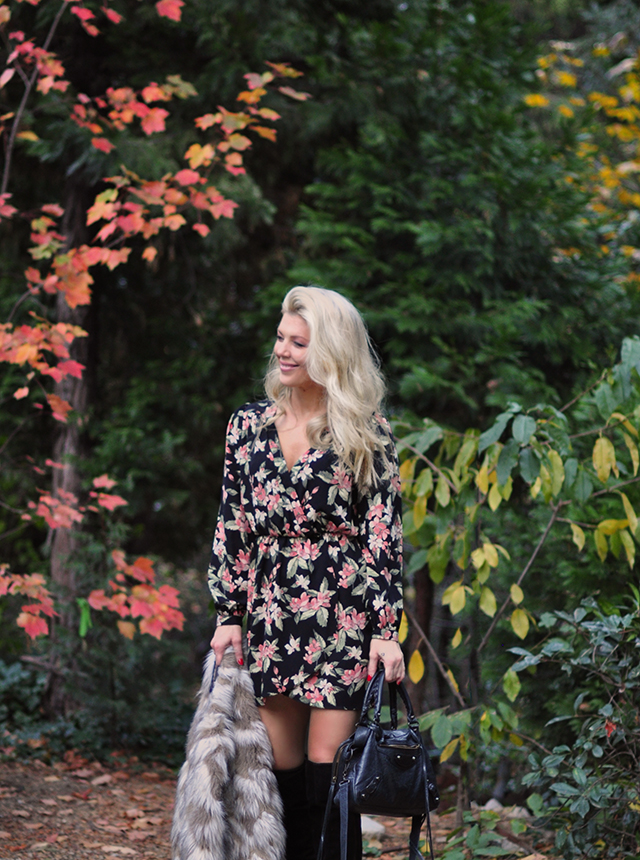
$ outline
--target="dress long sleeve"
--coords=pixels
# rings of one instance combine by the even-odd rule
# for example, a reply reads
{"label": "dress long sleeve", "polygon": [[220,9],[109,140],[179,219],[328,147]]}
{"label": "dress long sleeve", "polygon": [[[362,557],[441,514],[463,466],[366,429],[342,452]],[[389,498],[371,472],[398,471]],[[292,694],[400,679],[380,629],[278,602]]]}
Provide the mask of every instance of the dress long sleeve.
{"label": "dress long sleeve", "polygon": [[250,508],[250,492],[246,472],[248,453],[246,438],[247,422],[242,409],[231,417],[227,428],[221,504],[214,536],[210,563],[208,571],[208,581],[217,613],[219,625],[240,624],[247,609],[248,574],[252,561],[251,525],[247,512]]}
{"label": "dress long sleeve", "polygon": [[402,514],[397,452],[388,426],[385,420],[380,427],[387,439],[386,446],[388,465],[384,465],[380,456],[378,465],[379,483],[357,500],[355,515],[366,568],[366,582],[365,601],[368,617],[373,629],[373,637],[397,640],[402,610]]}

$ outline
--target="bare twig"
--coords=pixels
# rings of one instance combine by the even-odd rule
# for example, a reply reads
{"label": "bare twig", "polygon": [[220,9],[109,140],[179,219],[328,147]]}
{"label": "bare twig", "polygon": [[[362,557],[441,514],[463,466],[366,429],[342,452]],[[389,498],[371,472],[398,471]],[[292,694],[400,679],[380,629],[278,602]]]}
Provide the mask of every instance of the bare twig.
{"label": "bare twig", "polygon": [[426,646],[439,671],[449,687],[454,696],[462,708],[466,708],[467,705],[456,686],[452,681],[425,633],[424,632],[413,614],[405,607],[404,611],[407,617]]}
{"label": "bare twig", "polygon": [[[556,506],[552,508],[552,514],[542,535],[531,555],[518,579],[516,584],[520,585],[531,567],[540,550],[544,544],[562,506],[568,504],[568,502],[559,501]],[[478,647],[477,652],[480,653],[486,645],[498,621],[501,617],[511,601],[511,597],[508,596],[493,618],[489,628]]]}

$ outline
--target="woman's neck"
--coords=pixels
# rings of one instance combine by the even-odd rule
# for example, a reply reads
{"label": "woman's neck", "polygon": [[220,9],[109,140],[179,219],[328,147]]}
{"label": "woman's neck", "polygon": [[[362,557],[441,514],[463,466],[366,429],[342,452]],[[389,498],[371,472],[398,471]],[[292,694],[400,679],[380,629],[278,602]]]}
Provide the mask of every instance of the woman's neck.
{"label": "woman's neck", "polygon": [[288,407],[297,420],[307,422],[313,418],[324,413],[326,409],[325,396],[324,388],[315,384],[307,388],[297,387],[291,390],[291,396]]}

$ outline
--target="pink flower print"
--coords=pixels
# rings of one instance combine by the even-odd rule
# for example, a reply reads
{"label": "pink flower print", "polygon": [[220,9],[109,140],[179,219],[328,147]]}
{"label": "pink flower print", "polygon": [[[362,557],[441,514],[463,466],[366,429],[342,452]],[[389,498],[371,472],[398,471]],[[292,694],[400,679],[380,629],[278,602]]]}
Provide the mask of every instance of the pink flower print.
{"label": "pink flower print", "polygon": [[322,592],[317,592],[316,597],[312,598],[310,602],[310,608],[316,611],[321,608],[329,608],[331,605],[331,600],[332,592]]}
{"label": "pink flower print", "polygon": [[350,630],[357,629],[361,630],[365,628],[367,622],[366,613],[357,613],[355,609],[351,609],[349,610],[343,610],[338,613],[338,623],[339,629]]}
{"label": "pink flower print", "polygon": [[364,679],[366,675],[366,669],[367,667],[362,664],[358,664],[355,668],[346,670],[342,675],[342,679],[345,684],[350,685],[358,682]]}
{"label": "pink flower print", "polygon": [[308,681],[306,685],[305,697],[311,702],[318,703],[322,702],[324,697],[322,693],[316,686],[317,678],[313,678]]}
{"label": "pink flower print", "polygon": [[379,616],[379,621],[381,629],[390,628],[395,625],[397,617],[396,613],[392,607],[386,606],[380,611]]}
{"label": "pink flower print", "polygon": [[320,549],[317,543],[314,543],[310,540],[297,539],[293,542],[292,549],[292,555],[303,560],[314,560],[320,555]]}
{"label": "pink flower print", "polygon": [[344,565],[339,575],[339,579],[338,583],[340,587],[345,588],[350,587],[352,579],[357,572],[357,568],[351,563],[347,562]]}
{"label": "pink flower print", "polygon": [[379,521],[374,523],[372,527],[372,531],[378,538],[383,540],[387,538],[389,534],[389,528],[387,524],[383,521]]}
{"label": "pink flower print", "polygon": [[253,496],[255,504],[264,504],[267,498],[267,494],[263,485],[259,484],[253,488]]}
{"label": "pink flower print", "polygon": [[256,661],[257,670],[262,670],[265,662],[269,662],[273,657],[276,651],[276,646],[275,642],[268,642],[266,643],[261,643],[258,647],[258,651],[259,655]]}
{"label": "pink flower print", "polygon": [[378,503],[378,504],[370,506],[370,507],[367,513],[367,519],[379,519],[384,513],[385,507],[382,503]]}
{"label": "pink flower print", "polygon": [[291,599],[290,604],[291,609],[293,613],[300,612],[304,612],[310,608],[310,599],[308,593],[303,593],[299,598],[295,597]]}
{"label": "pink flower print", "polygon": [[332,485],[336,485],[340,489],[350,490],[352,485],[352,477],[344,468],[337,468],[334,472],[333,478],[331,482]]}
{"label": "pink flower print", "polygon": [[322,646],[317,639],[312,639],[306,647],[304,661],[310,664],[314,663],[322,652]]}
{"label": "pink flower print", "polygon": [[234,568],[234,574],[239,575],[249,569],[250,563],[250,552],[241,550],[237,552]]}
{"label": "pink flower print", "polygon": [[248,445],[245,444],[237,449],[235,453],[235,457],[236,461],[239,465],[245,465],[249,458],[249,450]]}
{"label": "pink flower print", "polygon": [[281,498],[280,494],[274,493],[268,497],[267,503],[267,507],[270,512],[276,509],[280,502]]}

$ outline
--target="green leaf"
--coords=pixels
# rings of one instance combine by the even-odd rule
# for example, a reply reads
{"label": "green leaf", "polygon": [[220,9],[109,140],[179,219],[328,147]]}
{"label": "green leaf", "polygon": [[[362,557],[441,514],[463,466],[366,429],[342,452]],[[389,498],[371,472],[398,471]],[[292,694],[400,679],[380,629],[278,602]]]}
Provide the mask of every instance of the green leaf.
{"label": "green leaf", "polygon": [[450,501],[450,497],[451,497],[449,485],[444,474],[440,474],[436,487],[435,496],[441,507],[447,507]]}
{"label": "green leaf", "polygon": [[521,444],[528,444],[532,435],[536,432],[537,424],[534,418],[519,413],[514,419],[512,427],[512,434],[515,441]]}
{"label": "green leaf", "polygon": [[497,481],[500,486],[504,486],[510,475],[512,470],[518,461],[520,447],[518,442],[513,439],[507,442],[500,453],[497,466]]}
{"label": "green leaf", "polygon": [[503,689],[508,699],[512,702],[517,698],[521,688],[521,684],[518,675],[513,669],[509,669],[503,679]]}
{"label": "green leaf", "polygon": [[493,426],[480,435],[478,443],[478,453],[481,453],[492,444],[499,440],[507,425],[513,416],[512,412],[505,412],[498,415]]}
{"label": "green leaf", "polygon": [[420,473],[415,484],[415,492],[417,496],[428,496],[432,492],[433,486],[433,477],[431,468],[427,466]]}
{"label": "green leaf", "polygon": [[436,721],[431,731],[431,737],[435,746],[442,749],[448,744],[452,737],[453,733],[451,723],[449,719],[445,714],[441,714]]}
{"label": "green leaf", "polygon": [[540,460],[536,455],[532,448],[525,448],[520,451],[519,461],[520,469],[523,480],[530,484],[534,482],[539,475],[540,467]]}
{"label": "green leaf", "polygon": [[591,496],[593,489],[593,484],[589,476],[586,471],[580,470],[573,486],[573,494],[576,500],[580,503],[585,503]]}

